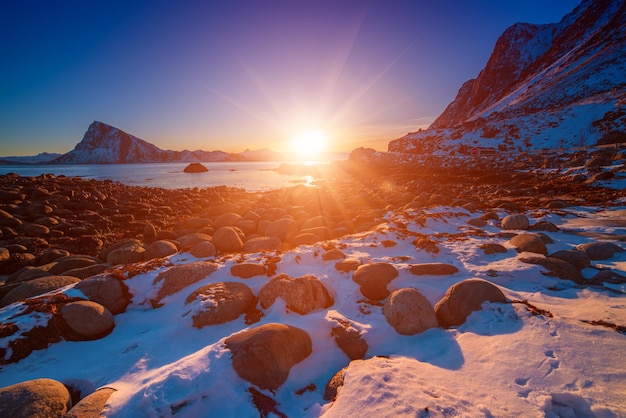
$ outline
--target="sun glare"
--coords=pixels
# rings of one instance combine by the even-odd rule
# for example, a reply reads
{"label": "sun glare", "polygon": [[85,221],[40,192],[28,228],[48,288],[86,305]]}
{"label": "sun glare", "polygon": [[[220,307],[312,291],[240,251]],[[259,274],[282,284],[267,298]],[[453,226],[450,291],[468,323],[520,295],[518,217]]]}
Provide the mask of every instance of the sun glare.
{"label": "sun glare", "polygon": [[291,147],[294,154],[299,160],[316,161],[320,159],[328,146],[328,136],[325,132],[320,130],[316,131],[304,131],[291,140]]}

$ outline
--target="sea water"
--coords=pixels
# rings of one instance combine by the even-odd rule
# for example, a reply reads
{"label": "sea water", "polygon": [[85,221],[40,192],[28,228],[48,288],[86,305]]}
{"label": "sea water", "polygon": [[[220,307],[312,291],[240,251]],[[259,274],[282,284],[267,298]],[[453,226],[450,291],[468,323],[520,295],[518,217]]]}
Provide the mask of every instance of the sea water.
{"label": "sea water", "polygon": [[302,184],[311,185],[314,179],[310,176],[303,175],[281,174],[276,170],[282,162],[210,162],[202,164],[210,171],[201,173],[184,173],[184,169],[190,163],[157,163],[135,164],[73,164],[53,165],[49,164],[39,165],[0,165],[0,174],[15,173],[21,176],[37,176],[44,174],[64,175],[70,177],[80,177],[85,179],[110,180],[126,185],[156,187],[171,189],[180,189],[197,187],[202,188],[218,186],[225,186],[242,188],[251,191],[267,191]]}

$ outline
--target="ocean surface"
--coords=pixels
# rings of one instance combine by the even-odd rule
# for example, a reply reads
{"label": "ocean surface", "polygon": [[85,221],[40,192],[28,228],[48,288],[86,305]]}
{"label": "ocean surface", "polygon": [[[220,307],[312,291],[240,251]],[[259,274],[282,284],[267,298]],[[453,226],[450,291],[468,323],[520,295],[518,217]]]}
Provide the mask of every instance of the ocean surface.
{"label": "ocean surface", "polygon": [[201,163],[210,171],[203,173],[184,173],[184,169],[190,163],[121,164],[49,165],[0,165],[0,174],[15,173],[22,176],[37,176],[44,174],[64,175],[70,177],[80,177],[85,179],[110,180],[126,185],[156,187],[171,189],[180,189],[197,187],[202,188],[218,186],[225,186],[242,188],[251,191],[264,191],[293,186],[297,184],[313,185],[314,177],[302,175],[281,174],[275,170],[280,166],[282,162],[214,162],[210,163]]}

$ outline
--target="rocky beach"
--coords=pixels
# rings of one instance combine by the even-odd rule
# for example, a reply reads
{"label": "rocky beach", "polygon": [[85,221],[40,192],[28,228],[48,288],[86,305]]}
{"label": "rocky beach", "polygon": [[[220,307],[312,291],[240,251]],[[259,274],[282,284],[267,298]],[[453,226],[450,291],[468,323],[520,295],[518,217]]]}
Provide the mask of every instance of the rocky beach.
{"label": "rocky beach", "polygon": [[[136,372],[119,370],[115,379],[103,370],[67,377],[36,373],[46,361],[59,362],[54,346],[86,344],[98,355],[117,356],[121,339],[127,347],[142,345],[142,335],[121,331],[133,317],[167,311],[174,324],[192,334],[214,328],[210,342],[190,344],[191,355],[219,362],[218,373],[233,375],[233,387],[243,387],[241,408],[222,405],[217,410],[264,416],[323,415],[338,416],[358,403],[353,386],[342,388],[349,367],[392,367],[395,358],[419,360],[449,370],[459,356],[436,352],[437,341],[463,338],[466,321],[514,329],[481,329],[480,335],[516,334],[537,318],[556,323],[561,307],[548,301],[562,294],[595,301],[579,312],[592,312],[601,304],[602,317],[575,314],[583,333],[605,333],[608,346],[623,344],[626,330],[624,248],[624,154],[616,147],[582,153],[528,154],[509,159],[465,156],[426,158],[356,149],[348,160],[314,168],[315,187],[299,186],[256,194],[228,187],[168,190],[48,175],[26,178],[11,174],[0,176],[0,271],[4,282],[0,289],[0,363],[2,370],[0,405],[3,416],[26,410],[50,416],[132,416],[140,409],[148,416],[192,415],[204,404],[217,408],[210,385],[199,391],[177,387],[172,393],[185,396],[172,401],[163,386],[150,402],[123,375]],[[477,402],[443,396],[419,397],[411,413],[450,410],[467,417],[481,411],[486,417],[529,408],[547,413],[563,406],[577,412],[594,409],[617,417],[626,405],[610,394],[626,387],[625,371],[613,362],[605,367],[617,367],[610,391],[595,375],[565,398],[546,390],[537,398],[527,395],[547,384],[561,388],[563,381],[549,383],[550,372],[510,399]],[[429,355],[399,353],[379,341],[430,334]],[[290,370],[298,364],[330,356],[333,360],[294,377]],[[306,317],[321,319],[325,326],[305,322]],[[531,276],[526,282],[515,281],[518,273]],[[613,300],[609,307],[602,298]],[[594,392],[586,398],[580,392]]]}

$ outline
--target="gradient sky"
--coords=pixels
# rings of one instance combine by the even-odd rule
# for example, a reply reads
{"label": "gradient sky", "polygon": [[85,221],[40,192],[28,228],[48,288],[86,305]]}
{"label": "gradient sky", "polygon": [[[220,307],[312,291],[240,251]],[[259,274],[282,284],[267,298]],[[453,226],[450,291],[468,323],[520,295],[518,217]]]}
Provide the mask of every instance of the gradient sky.
{"label": "gradient sky", "polygon": [[515,22],[548,23],[560,21],[580,0],[322,0],[308,1],[286,0],[162,1],[158,0],[98,1],[19,1],[3,2],[0,36],[0,155],[33,155],[43,151],[66,153],[78,143],[93,120],[103,121],[165,149],[242,151],[246,148],[284,150],[292,137],[305,130],[324,130],[330,135],[334,151],[348,151],[362,145],[384,150],[388,141],[430,124],[453,98],[463,82],[476,76],[485,64],[499,35]]}

